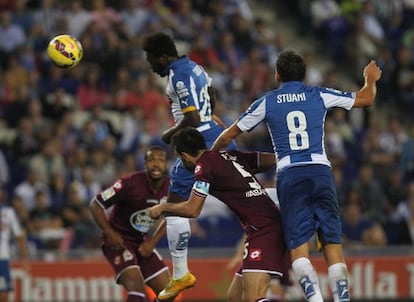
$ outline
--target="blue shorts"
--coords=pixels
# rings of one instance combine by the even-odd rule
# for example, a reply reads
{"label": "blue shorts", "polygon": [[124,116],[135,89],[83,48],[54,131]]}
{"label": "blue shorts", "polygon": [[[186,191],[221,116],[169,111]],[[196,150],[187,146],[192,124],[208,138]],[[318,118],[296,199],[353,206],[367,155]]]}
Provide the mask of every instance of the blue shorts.
{"label": "blue shorts", "polygon": [[[180,158],[178,158],[174,165],[171,173],[170,186],[169,190],[171,193],[175,193],[182,197],[187,201],[192,190],[192,187],[195,180],[194,177],[194,173],[189,171],[183,166]],[[213,144],[218,136],[222,133],[224,129],[217,124],[209,129],[201,132],[206,142],[207,148],[210,148]],[[238,149],[235,143],[232,141],[227,149]]]}
{"label": "blue shorts", "polygon": [[0,260],[0,292],[5,292],[14,290],[13,289],[13,285],[11,279],[10,268],[10,264],[9,260]]}
{"label": "blue shorts", "polygon": [[327,166],[314,164],[312,165],[292,167],[278,173],[277,178],[277,192],[280,204],[285,241],[289,250],[296,248],[306,242],[317,232],[322,243],[341,243],[342,231],[339,208],[336,192],[335,184],[331,169]]}

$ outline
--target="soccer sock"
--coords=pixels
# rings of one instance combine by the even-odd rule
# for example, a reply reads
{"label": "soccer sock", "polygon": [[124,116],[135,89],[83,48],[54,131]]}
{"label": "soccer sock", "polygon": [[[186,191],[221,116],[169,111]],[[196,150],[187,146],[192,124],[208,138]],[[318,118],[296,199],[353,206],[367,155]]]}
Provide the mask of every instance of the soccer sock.
{"label": "soccer sock", "polygon": [[179,279],[183,277],[188,271],[187,259],[188,247],[188,242],[191,236],[191,232],[189,220],[188,218],[178,217],[174,216],[166,217],[167,231],[168,244],[170,253],[172,258],[173,270],[172,277],[175,279]]}
{"label": "soccer sock", "polygon": [[345,263],[337,263],[330,266],[328,269],[329,284],[333,297],[333,302],[346,302],[350,301],[349,285],[347,268]]}
{"label": "soccer sock", "polygon": [[141,292],[134,291],[130,291],[129,290],[128,295],[126,302],[144,302],[145,300],[145,294]]}
{"label": "soccer sock", "polygon": [[304,296],[308,302],[324,302],[322,297],[317,274],[313,266],[308,258],[302,257],[295,260],[292,264],[292,269],[298,282],[302,289]]}

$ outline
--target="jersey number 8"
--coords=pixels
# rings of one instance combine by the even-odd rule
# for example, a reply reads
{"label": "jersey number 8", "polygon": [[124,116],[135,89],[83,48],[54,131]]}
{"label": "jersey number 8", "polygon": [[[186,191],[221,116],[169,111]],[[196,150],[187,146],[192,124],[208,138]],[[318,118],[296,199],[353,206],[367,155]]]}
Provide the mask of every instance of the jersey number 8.
{"label": "jersey number 8", "polygon": [[307,126],[307,122],[305,114],[301,111],[292,111],[287,114],[286,118],[287,126],[289,131],[289,143],[291,150],[303,150],[309,148],[309,136],[307,130],[306,132]]}

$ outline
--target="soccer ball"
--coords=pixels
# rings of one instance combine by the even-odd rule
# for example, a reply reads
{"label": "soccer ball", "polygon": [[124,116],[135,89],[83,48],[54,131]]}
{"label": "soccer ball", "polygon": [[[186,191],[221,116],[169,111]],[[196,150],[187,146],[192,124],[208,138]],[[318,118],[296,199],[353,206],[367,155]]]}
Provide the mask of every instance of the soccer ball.
{"label": "soccer ball", "polygon": [[55,65],[61,68],[69,68],[73,67],[78,64],[81,60],[83,56],[83,49],[81,43],[75,38],[69,35],[64,34],[54,37],[49,43],[47,49],[48,56]]}

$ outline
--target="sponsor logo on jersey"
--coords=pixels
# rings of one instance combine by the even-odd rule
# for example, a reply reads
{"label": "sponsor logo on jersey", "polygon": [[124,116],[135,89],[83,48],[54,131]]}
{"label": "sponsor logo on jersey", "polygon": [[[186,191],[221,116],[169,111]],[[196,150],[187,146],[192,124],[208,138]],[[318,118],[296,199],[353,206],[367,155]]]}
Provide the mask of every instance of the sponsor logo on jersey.
{"label": "sponsor logo on jersey", "polygon": [[249,260],[252,261],[261,261],[262,251],[261,249],[251,249],[249,252]]}
{"label": "sponsor logo on jersey", "polygon": [[121,261],[121,257],[120,256],[116,256],[114,259],[114,264],[118,266],[119,264],[120,266]]}
{"label": "sponsor logo on jersey", "polygon": [[110,188],[106,190],[101,193],[101,198],[102,196],[103,201],[105,201],[109,199],[115,195],[115,191],[112,186],[111,188],[110,186]]}
{"label": "sponsor logo on jersey", "polygon": [[141,210],[134,213],[130,216],[130,223],[132,227],[133,228],[138,231],[142,233],[147,233],[151,227],[154,223],[154,219],[147,215],[147,209],[143,209],[145,210]]}
{"label": "sponsor logo on jersey", "polygon": [[267,195],[266,190],[264,189],[256,189],[248,191],[245,194],[245,195],[247,198],[254,197],[262,195]]}
{"label": "sponsor logo on jersey", "polygon": [[[176,84],[176,92],[180,99],[184,97],[189,95],[188,89],[185,86],[184,82],[182,81],[178,81]],[[181,100],[182,103],[186,102],[185,103],[185,105],[188,106],[188,101],[186,100]]]}

